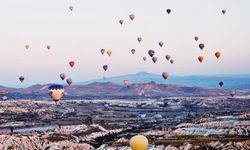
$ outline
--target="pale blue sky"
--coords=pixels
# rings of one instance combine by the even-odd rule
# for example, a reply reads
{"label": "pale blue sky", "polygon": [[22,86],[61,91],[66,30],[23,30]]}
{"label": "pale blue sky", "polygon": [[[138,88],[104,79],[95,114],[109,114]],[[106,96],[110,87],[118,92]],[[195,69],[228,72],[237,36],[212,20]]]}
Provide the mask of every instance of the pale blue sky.
{"label": "pale blue sky", "polygon": [[[161,74],[164,71],[168,71],[170,75],[191,75],[233,74],[250,73],[250,28],[250,0],[244,0],[128,0],[27,0],[0,0],[0,49],[1,53],[0,57],[1,65],[0,69],[1,75],[0,85],[24,87],[31,84],[52,82],[57,83],[61,83],[59,76],[60,72],[64,72],[76,82],[83,81],[91,79],[100,78],[104,75],[108,76],[112,76],[138,72],[143,70],[149,72]],[[146,52],[150,49],[154,49],[158,58],[158,62],[154,65]],[[113,49],[113,54],[112,59],[100,54],[100,48]],[[200,42],[204,42],[206,46],[203,51],[199,50],[198,43],[193,40],[194,36],[200,36]],[[172,65],[164,59],[165,54],[171,54],[175,60],[175,64]],[[77,61],[74,69],[69,69],[68,62],[71,60]],[[222,56],[218,62],[214,56],[215,51],[221,51]],[[206,58],[201,65],[197,60],[198,55],[202,55]],[[26,77],[24,84],[19,83],[18,78],[21,74]],[[132,13],[136,15],[135,21],[131,22],[127,16]],[[109,68],[108,72],[104,72],[102,68],[102,64],[108,64]],[[162,49],[158,45],[158,41],[164,41],[165,45]],[[136,39],[139,35],[143,38],[143,42],[139,44]],[[122,27],[117,23],[121,18],[125,21]],[[130,49],[136,48],[136,54],[131,56]],[[68,8],[71,4],[76,8],[72,13]],[[167,7],[172,9],[171,15],[167,15],[166,11]],[[30,44],[30,50],[25,50],[24,45]],[[226,9],[227,15],[222,15],[221,10]],[[147,61],[143,63],[142,56],[147,56]],[[48,44],[52,46],[51,50],[45,49]]]}

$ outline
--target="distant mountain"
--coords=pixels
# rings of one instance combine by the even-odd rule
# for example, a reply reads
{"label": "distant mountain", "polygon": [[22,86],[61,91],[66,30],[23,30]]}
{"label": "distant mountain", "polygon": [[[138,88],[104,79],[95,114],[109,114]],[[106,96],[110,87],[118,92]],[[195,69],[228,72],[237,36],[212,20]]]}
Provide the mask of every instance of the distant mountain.
{"label": "distant mountain", "polygon": [[169,76],[168,80],[163,80],[162,76],[161,75],[148,73],[143,71],[136,74],[131,74],[114,77],[107,77],[107,79],[106,80],[100,79],[83,82],[79,82],[75,84],[84,85],[95,82],[102,82],[100,83],[106,82],[110,82],[115,83],[121,85],[123,84],[123,80],[125,79],[129,80],[130,84],[139,83],[147,83],[152,81],[159,84],[170,84],[184,86],[194,86],[206,88],[216,88],[220,89],[219,85],[218,83],[222,81],[224,84],[223,89],[237,90],[244,89],[250,89],[250,75],[231,75],[207,76]]}
{"label": "distant mountain", "polygon": [[[126,99],[149,98],[155,98],[171,96],[208,96],[229,95],[231,91],[219,89],[208,89],[197,87],[193,87],[181,86],[166,84],[158,84],[154,82],[144,83],[138,83],[129,85],[129,88],[123,85],[116,84],[111,82],[105,82],[103,83],[95,82],[85,85],[79,85],[65,86],[65,90],[67,94],[64,99],[73,99],[77,98],[82,99],[106,98],[110,99],[119,98]],[[17,99],[27,98],[34,99],[49,99],[48,90],[49,84],[43,85],[37,85],[39,84],[23,89],[16,89],[12,88],[0,87],[0,90],[5,91],[7,96],[10,98]]]}

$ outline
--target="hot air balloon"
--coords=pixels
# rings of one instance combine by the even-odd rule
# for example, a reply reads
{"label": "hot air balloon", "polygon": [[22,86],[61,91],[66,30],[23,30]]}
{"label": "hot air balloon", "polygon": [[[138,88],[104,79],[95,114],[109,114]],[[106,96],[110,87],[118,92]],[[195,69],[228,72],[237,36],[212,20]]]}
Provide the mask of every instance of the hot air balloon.
{"label": "hot air balloon", "polygon": [[52,85],[50,85],[49,88],[49,94],[51,97],[53,101],[58,102],[64,95],[64,89],[62,85],[54,84]]}
{"label": "hot air balloon", "polygon": [[60,77],[63,81],[66,77],[66,74],[65,73],[61,73],[60,76]]}
{"label": "hot air balloon", "polygon": [[171,13],[171,9],[167,9],[166,11],[169,15]]}
{"label": "hot air balloon", "polygon": [[165,42],[161,41],[158,43],[161,48],[164,44],[164,43]]}
{"label": "hot air balloon", "polygon": [[152,60],[155,64],[157,61],[157,57],[152,57]]}
{"label": "hot air balloon", "polygon": [[129,81],[127,80],[125,80],[123,81],[124,85],[128,87],[129,83]]}
{"label": "hot air balloon", "polygon": [[135,19],[135,15],[134,14],[130,14],[129,17],[132,21]]}
{"label": "hot air balloon", "polygon": [[105,53],[105,49],[101,49],[100,51],[103,56]]}
{"label": "hot air balloon", "polygon": [[138,37],[137,40],[139,43],[143,40],[142,39],[141,37]]}
{"label": "hot air balloon", "polygon": [[167,72],[163,72],[162,75],[162,76],[164,79],[165,81],[167,79],[169,75],[168,74]]}
{"label": "hot air balloon", "polygon": [[134,49],[132,49],[131,52],[133,54],[135,54],[136,50]]}
{"label": "hot air balloon", "polygon": [[225,14],[226,12],[225,8],[224,10],[223,8],[222,13]]}
{"label": "hot air balloon", "polygon": [[74,6],[69,6],[69,8],[72,12],[74,10]]}
{"label": "hot air balloon", "polygon": [[106,80],[106,76],[103,76],[103,80]]}
{"label": "hot air balloon", "polygon": [[130,146],[132,150],[147,150],[148,144],[148,140],[145,136],[141,135],[138,135],[134,136],[130,139],[129,144],[130,142]]}
{"label": "hot air balloon", "polygon": [[201,44],[200,42],[199,47],[202,51],[205,46],[203,43],[202,43]]}
{"label": "hot air balloon", "polygon": [[108,50],[107,53],[107,54],[110,58],[112,54],[112,50]]}
{"label": "hot air balloon", "polygon": [[150,56],[151,57],[153,57],[155,53],[155,51],[153,50],[149,50],[148,53]]}
{"label": "hot air balloon", "polygon": [[215,55],[218,60],[221,55],[221,53],[220,52],[216,52]]}
{"label": "hot air balloon", "polygon": [[233,97],[234,97],[234,93],[231,93],[230,96]]}
{"label": "hot air balloon", "polygon": [[66,81],[69,86],[72,84],[73,80],[70,78],[69,77]]}
{"label": "hot air balloon", "polygon": [[195,41],[198,41],[199,39],[200,38],[196,36],[195,38],[194,36]]}
{"label": "hot air balloon", "polygon": [[168,60],[170,60],[171,56],[168,54],[164,56],[166,57],[165,58]]}
{"label": "hot air balloon", "polygon": [[143,59],[145,62],[147,58],[145,57],[143,57]]}
{"label": "hot air balloon", "polygon": [[50,50],[51,46],[49,45],[47,45],[47,49]]}
{"label": "hot air balloon", "polygon": [[25,45],[25,48],[28,49],[29,49],[30,46],[29,45]]}
{"label": "hot air balloon", "polygon": [[124,22],[124,20],[119,20],[120,25],[122,25]]}
{"label": "hot air balloon", "polygon": [[219,82],[220,87],[221,87],[225,84],[223,82]]}
{"label": "hot air balloon", "polygon": [[20,76],[19,78],[20,82],[23,82],[25,78],[23,77],[25,76]]}
{"label": "hot air balloon", "polygon": [[162,119],[162,115],[158,114],[154,115],[153,117],[156,121],[160,121]]}
{"label": "hot air balloon", "polygon": [[74,61],[70,61],[69,64],[71,68],[73,68],[75,64],[75,62]]}
{"label": "hot air balloon", "polygon": [[174,62],[173,58],[172,60],[171,58],[170,63],[173,64]]}
{"label": "hot air balloon", "polygon": [[103,68],[106,72],[108,68],[108,65],[103,65]]}
{"label": "hot air balloon", "polygon": [[146,113],[144,112],[139,112],[138,115],[140,118],[145,118],[146,117]]}
{"label": "hot air balloon", "polygon": [[201,64],[204,58],[202,57],[204,56],[199,56],[198,59],[200,62]]}

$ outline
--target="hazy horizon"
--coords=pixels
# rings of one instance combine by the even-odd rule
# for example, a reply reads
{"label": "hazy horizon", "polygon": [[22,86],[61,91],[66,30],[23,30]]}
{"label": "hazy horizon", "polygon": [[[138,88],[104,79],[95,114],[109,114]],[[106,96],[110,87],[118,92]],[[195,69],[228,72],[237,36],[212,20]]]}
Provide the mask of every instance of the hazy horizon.
{"label": "hazy horizon", "polygon": [[[104,74],[106,77],[137,73],[143,71],[160,75],[163,71],[167,71],[171,75],[185,76],[190,75],[221,75],[250,74],[249,48],[250,30],[249,31],[250,21],[250,10],[249,12],[250,1],[244,0],[237,1],[231,0],[211,1],[189,0],[191,1],[176,0],[142,1],[122,0],[118,1],[114,0],[99,1],[73,0],[75,1],[59,0],[50,1],[48,0],[39,1],[25,0],[20,1],[8,0],[2,0],[0,3],[0,15],[1,19],[0,32],[0,52],[1,50],[0,60],[2,65],[0,68],[1,76],[0,85],[12,87],[25,87],[38,83],[42,84],[47,83],[63,83],[58,75],[63,72],[75,82],[86,81],[101,78]],[[154,49],[159,60],[155,64],[151,61],[147,53],[149,49]],[[114,55],[110,58],[105,55],[101,55],[100,50],[103,48],[107,50],[112,49]],[[165,54],[170,54],[176,62],[172,65],[165,60]],[[218,50],[223,54],[218,61],[213,54]],[[198,55],[203,55],[205,58],[203,63],[199,63],[197,59]],[[73,69],[69,67],[68,62],[73,60],[77,63]],[[102,67],[105,63],[110,66],[107,72],[103,71]],[[135,14],[135,19],[133,22],[129,20],[129,14]],[[201,51],[198,46],[199,43],[205,43],[205,48]],[[19,76],[25,76],[25,81],[21,84],[18,79]],[[158,41],[164,41],[165,45],[161,49],[158,45]],[[118,22],[121,18],[126,22],[121,26]],[[142,43],[137,42],[137,37],[143,37]],[[199,42],[194,41],[195,35],[200,37]],[[172,11],[170,15],[165,12],[169,7]],[[130,51],[133,48],[137,50],[134,56]],[[70,5],[74,5],[74,12],[69,10]],[[147,57],[147,62],[142,61],[143,55]],[[26,44],[31,45],[28,50],[24,49]],[[227,12],[224,16],[221,12],[225,8]],[[50,50],[45,47],[48,45],[52,46]]]}

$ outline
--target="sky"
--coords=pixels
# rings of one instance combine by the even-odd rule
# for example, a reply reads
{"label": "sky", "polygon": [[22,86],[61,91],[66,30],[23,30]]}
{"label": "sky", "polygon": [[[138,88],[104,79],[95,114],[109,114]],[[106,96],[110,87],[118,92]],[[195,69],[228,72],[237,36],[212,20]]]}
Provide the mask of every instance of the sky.
{"label": "sky", "polygon": [[[64,83],[59,79],[59,74],[63,72],[75,82],[84,81],[99,78],[103,76],[113,76],[140,72],[143,71],[160,74],[165,70],[171,75],[203,75],[226,74],[246,74],[250,73],[250,62],[249,58],[250,54],[250,0],[150,0],[63,0],[0,0],[0,16],[1,20],[0,27],[0,60],[1,64],[0,71],[0,85],[15,87],[25,87],[33,84],[54,83]],[[146,52],[151,49],[155,50],[158,61],[154,64]],[[114,54],[110,58],[106,55],[101,55],[100,49],[112,50]],[[176,62],[172,65],[164,59],[166,54],[170,54]],[[214,55],[215,51],[220,51],[222,55],[218,61]],[[69,67],[68,62],[72,60],[76,62],[74,69]],[[196,58],[201,55],[204,56],[204,62],[200,64]],[[129,14],[135,14],[135,20],[130,22],[129,18]],[[25,81],[21,84],[18,79],[19,76],[25,76]],[[199,43],[204,43],[205,47],[202,51],[198,48]],[[107,73],[101,67],[106,64],[109,65]],[[165,44],[161,49],[157,43],[162,40]],[[227,10],[226,16],[221,13],[222,8]],[[137,43],[137,37],[142,37],[142,43]],[[131,55],[130,49],[136,49],[135,55]],[[172,11],[170,15],[165,12],[169,7]],[[194,39],[195,35],[200,37],[197,43]],[[120,18],[124,20],[122,27],[119,23]],[[24,49],[26,44],[31,45],[28,50]],[[74,10],[70,12],[69,7],[74,5]],[[147,61],[143,61],[142,56],[147,56]],[[45,49],[47,45],[51,46],[50,50]]]}

